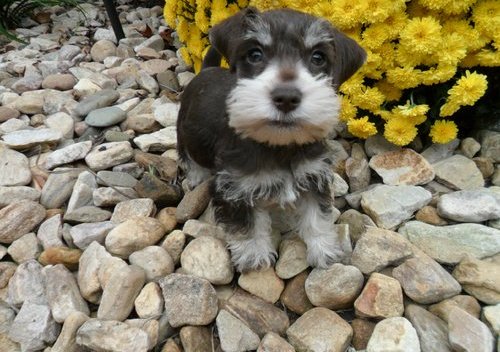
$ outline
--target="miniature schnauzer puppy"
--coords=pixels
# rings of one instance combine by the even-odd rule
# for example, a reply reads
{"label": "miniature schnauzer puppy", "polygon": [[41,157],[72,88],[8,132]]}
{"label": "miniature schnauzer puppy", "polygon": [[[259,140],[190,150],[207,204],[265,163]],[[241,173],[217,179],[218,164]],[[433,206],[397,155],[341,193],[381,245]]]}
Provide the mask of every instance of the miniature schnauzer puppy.
{"label": "miniature schnauzer puppy", "polygon": [[[338,237],[333,231],[332,200],[329,186],[331,178],[331,162],[325,140],[338,121],[340,102],[337,92],[338,87],[361,67],[366,57],[364,50],[354,41],[331,26],[326,20],[295,11],[283,9],[260,12],[254,9],[246,9],[217,25],[210,32],[211,48],[204,62],[204,68],[184,90],[177,124],[179,157],[186,170],[188,183],[193,187],[214,174],[212,193],[215,219],[232,236],[228,243],[234,264],[239,271],[253,270],[270,266],[277,256],[271,240],[271,221],[269,207],[278,205],[294,211],[293,226],[307,247],[307,259],[311,266],[324,268],[343,259],[344,254],[340,248]],[[230,63],[230,70],[217,67],[222,56]]]}

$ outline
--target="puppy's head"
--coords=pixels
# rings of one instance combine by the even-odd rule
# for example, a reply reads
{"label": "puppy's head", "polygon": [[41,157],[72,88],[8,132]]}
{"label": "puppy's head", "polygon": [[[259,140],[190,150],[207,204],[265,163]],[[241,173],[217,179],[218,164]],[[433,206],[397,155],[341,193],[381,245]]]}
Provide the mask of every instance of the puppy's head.
{"label": "puppy's head", "polygon": [[244,138],[250,138],[258,142],[273,145],[305,144],[323,139],[330,133],[336,123],[340,104],[336,89],[360,68],[366,57],[364,50],[354,41],[335,29],[325,20],[306,14],[290,10],[274,10],[261,13],[254,9],[247,9],[215,26],[209,35],[212,47],[229,61],[231,70],[238,77],[237,84],[228,97],[227,106],[229,117],[229,125]]}

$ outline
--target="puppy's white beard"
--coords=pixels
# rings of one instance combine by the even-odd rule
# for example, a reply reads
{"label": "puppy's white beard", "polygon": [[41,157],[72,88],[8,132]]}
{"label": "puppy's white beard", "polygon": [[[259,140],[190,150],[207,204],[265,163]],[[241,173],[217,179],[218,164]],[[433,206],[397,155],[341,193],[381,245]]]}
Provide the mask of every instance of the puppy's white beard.
{"label": "puppy's white beard", "polygon": [[327,77],[312,76],[306,68],[300,65],[297,70],[298,75],[295,84],[302,94],[302,101],[296,109],[286,114],[288,120],[296,123],[291,126],[276,126],[271,123],[286,115],[274,106],[271,97],[272,90],[280,83],[279,74],[279,69],[276,65],[272,65],[255,78],[249,79],[240,79],[228,98],[227,103],[229,118],[229,126],[244,138],[250,138],[258,142],[273,145],[304,144],[309,143],[325,138],[338,122],[338,115],[340,107],[340,101],[331,84],[331,80]]}

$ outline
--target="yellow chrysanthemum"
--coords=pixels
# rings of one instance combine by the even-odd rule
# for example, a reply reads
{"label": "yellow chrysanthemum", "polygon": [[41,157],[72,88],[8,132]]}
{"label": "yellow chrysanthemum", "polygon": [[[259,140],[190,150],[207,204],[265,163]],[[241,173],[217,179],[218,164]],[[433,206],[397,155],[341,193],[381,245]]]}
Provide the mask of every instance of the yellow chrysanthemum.
{"label": "yellow chrysanthemum", "polygon": [[389,34],[387,30],[386,26],[377,23],[377,24],[372,25],[365,29],[362,34],[362,47],[369,49],[375,49],[381,46],[385,41],[389,39]]}
{"label": "yellow chrysanthemum", "polygon": [[435,68],[433,67],[428,70],[421,72],[420,76],[424,85],[431,85],[445,82],[452,78],[456,73],[456,65],[448,65],[440,64]]}
{"label": "yellow chrysanthemum", "polygon": [[440,48],[435,54],[435,60],[441,64],[446,65],[456,66],[458,62],[466,56],[467,52],[467,44],[462,36],[456,33],[444,35],[440,44]]}
{"label": "yellow chrysanthemum", "polygon": [[432,143],[438,143],[443,144],[448,143],[456,138],[458,133],[458,129],[456,125],[453,121],[441,120],[436,120],[431,127],[429,135],[432,139]]}
{"label": "yellow chrysanthemum", "polygon": [[482,33],[491,39],[500,31],[500,2],[497,0],[486,0],[488,1],[483,1],[474,6],[472,12],[472,20],[474,21],[475,27]]}
{"label": "yellow chrysanthemum", "polygon": [[426,104],[413,104],[408,100],[405,105],[399,105],[393,108],[392,112],[396,115],[409,120],[415,125],[418,125],[422,123],[427,119],[426,115],[429,110],[429,106]]}
{"label": "yellow chrysanthemum", "polygon": [[210,21],[206,10],[207,8],[202,7],[198,7],[194,17],[196,25],[200,30],[202,33],[207,34],[210,26]]}
{"label": "yellow chrysanthemum", "polygon": [[447,15],[461,15],[465,13],[470,9],[473,4],[477,2],[477,0],[448,0],[446,6],[442,8],[443,13]]}
{"label": "yellow chrysanthemum", "polygon": [[410,143],[416,137],[417,133],[417,128],[409,120],[402,118],[393,118],[385,123],[384,130],[384,137],[390,142],[396,145],[400,146],[404,146]]}
{"label": "yellow chrysanthemum", "polygon": [[467,50],[475,51],[483,47],[489,40],[485,37],[480,35],[480,32],[476,29],[472,27],[466,19],[449,19],[442,24],[442,35],[444,36],[453,34],[457,34],[461,37],[464,44],[467,48]]}
{"label": "yellow chrysanthemum", "polygon": [[361,73],[365,76],[369,78],[376,79],[381,79],[382,77],[382,70],[380,70],[380,66],[382,63],[382,59],[380,55],[371,51],[372,50],[367,50],[367,58],[365,63],[360,70]]}
{"label": "yellow chrysanthemum", "polygon": [[339,117],[341,121],[347,122],[348,121],[355,118],[357,113],[357,109],[350,101],[348,97],[344,96],[342,98],[340,113]]}
{"label": "yellow chrysanthemum", "polygon": [[450,1],[451,0],[418,0],[418,3],[428,9],[438,11],[443,9],[443,7],[447,6]]}
{"label": "yellow chrysanthemum", "polygon": [[410,50],[405,46],[399,45],[395,51],[396,61],[400,66],[407,67],[414,67],[419,65],[430,64],[432,63],[428,62],[430,55],[421,53],[416,53]]}
{"label": "yellow chrysanthemum", "polygon": [[411,18],[420,18],[429,16],[433,16],[434,12],[428,8],[422,5],[420,1],[412,1],[408,2],[406,11],[410,17]]}
{"label": "yellow chrysanthemum", "polygon": [[184,46],[179,49],[179,52],[182,59],[186,64],[188,66],[192,66],[193,64],[193,60],[192,62],[191,56],[188,50],[185,46]]}
{"label": "yellow chrysanthemum", "polygon": [[350,95],[354,95],[359,93],[360,92],[363,85],[363,81],[364,79],[362,75],[358,72],[352,76],[340,86],[340,91],[345,94]]}
{"label": "yellow chrysanthemum", "polygon": [[454,101],[451,101],[447,102],[440,107],[440,116],[445,117],[451,116],[460,109],[460,105],[456,102]]}
{"label": "yellow chrysanthemum", "polygon": [[365,139],[377,133],[376,127],[374,123],[369,121],[367,116],[357,119],[352,119],[347,122],[348,131],[353,135],[359,138]]}
{"label": "yellow chrysanthemum", "polygon": [[395,67],[395,44],[394,44],[390,42],[387,42],[382,44],[379,48],[375,49],[374,52],[378,54],[382,59],[380,66],[380,70],[386,71]]}
{"label": "yellow chrysanthemum", "polygon": [[377,87],[386,98],[386,101],[390,102],[393,101],[397,101],[401,98],[402,94],[402,90],[397,88],[392,84],[388,82],[384,79],[383,79],[381,80],[380,80],[375,83],[375,87]]}
{"label": "yellow chrysanthemum", "polygon": [[382,22],[385,20],[393,13],[404,9],[405,3],[403,0],[367,0],[359,2],[359,6],[361,7],[363,20],[366,23],[373,23]]}
{"label": "yellow chrysanthemum", "polygon": [[496,51],[484,49],[482,50],[476,54],[478,64],[482,66],[491,67],[493,67],[500,66],[500,51],[497,49]]}
{"label": "yellow chrysanthemum", "polygon": [[379,110],[381,106],[385,100],[385,96],[375,87],[363,87],[360,93],[350,96],[351,99],[354,105],[366,110],[373,111]]}
{"label": "yellow chrysanthemum", "polygon": [[432,54],[439,46],[441,39],[441,26],[435,18],[429,17],[425,17],[423,18],[417,18],[411,19],[401,33],[400,38],[400,45],[405,46],[410,51],[422,54]]}
{"label": "yellow chrysanthemum", "polygon": [[315,13],[322,17],[326,18],[339,28],[342,29],[348,29],[354,27],[361,22],[361,11],[359,3],[348,0],[337,0],[334,7],[329,1],[321,2],[314,6],[313,11]]}
{"label": "yellow chrysanthemum", "polygon": [[440,114],[443,117],[450,116],[459,109],[458,107],[466,105],[473,105],[479,98],[483,96],[487,88],[487,77],[484,75],[475,73],[475,72],[466,71],[465,77],[463,75],[448,92],[448,96],[445,104],[441,107]]}
{"label": "yellow chrysanthemum", "polygon": [[389,39],[396,39],[400,33],[407,24],[408,18],[407,14],[403,11],[398,11],[393,13],[385,19],[383,23],[376,23],[371,26],[379,26],[384,28],[386,32]]}
{"label": "yellow chrysanthemum", "polygon": [[407,66],[408,67],[398,67],[391,69],[386,72],[387,81],[392,84],[396,87],[400,89],[404,89],[413,88],[417,86],[421,83],[421,78],[420,76],[421,72],[419,69],[415,69]]}

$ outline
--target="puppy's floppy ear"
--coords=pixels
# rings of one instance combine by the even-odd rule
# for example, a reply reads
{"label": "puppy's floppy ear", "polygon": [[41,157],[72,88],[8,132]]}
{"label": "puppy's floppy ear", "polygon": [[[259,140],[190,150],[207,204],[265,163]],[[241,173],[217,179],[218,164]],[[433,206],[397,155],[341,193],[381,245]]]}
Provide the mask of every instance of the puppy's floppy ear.
{"label": "puppy's floppy ear", "polygon": [[248,30],[249,25],[259,14],[257,9],[250,7],[239,12],[216,25],[209,31],[209,38],[211,46],[203,62],[203,68],[220,65],[221,56],[228,60],[231,66],[234,52],[237,44]]}
{"label": "puppy's floppy ear", "polygon": [[336,56],[333,71],[334,84],[338,87],[355,73],[365,62],[367,55],[364,49],[354,40],[350,38],[336,29],[334,29],[334,41]]}

